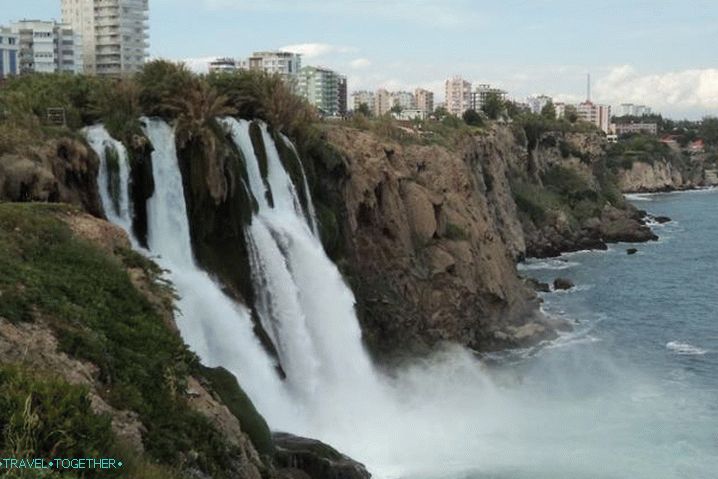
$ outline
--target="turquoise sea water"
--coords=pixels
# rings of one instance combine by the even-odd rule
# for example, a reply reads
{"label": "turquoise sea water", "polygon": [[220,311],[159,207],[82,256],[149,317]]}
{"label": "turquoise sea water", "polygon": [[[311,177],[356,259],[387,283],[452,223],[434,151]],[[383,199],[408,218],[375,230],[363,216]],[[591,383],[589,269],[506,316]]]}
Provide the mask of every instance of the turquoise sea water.
{"label": "turquoise sea water", "polygon": [[[499,357],[494,372],[503,386],[501,396],[516,414],[495,434],[496,451],[477,459],[477,470],[445,477],[462,478],[680,478],[703,479],[718,478],[718,190],[630,197],[637,206],[653,214],[670,216],[674,222],[654,227],[661,239],[657,242],[637,245],[613,244],[608,252],[580,252],[549,260],[532,260],[520,267],[522,274],[550,282],[558,276],[570,278],[577,286],[573,291],[544,294],[544,311],[576,322],[575,331],[547,346]],[[627,247],[638,247],[637,255],[626,255]]]}

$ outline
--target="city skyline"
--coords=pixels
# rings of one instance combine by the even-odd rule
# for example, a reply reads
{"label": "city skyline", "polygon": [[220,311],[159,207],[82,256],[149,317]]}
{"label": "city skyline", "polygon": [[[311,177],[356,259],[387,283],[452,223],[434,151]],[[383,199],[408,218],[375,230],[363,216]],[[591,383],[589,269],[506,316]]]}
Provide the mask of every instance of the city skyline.
{"label": "city skyline", "polygon": [[[644,103],[667,116],[695,118],[718,112],[718,73],[711,47],[718,38],[718,5],[702,0],[692,2],[690,10],[676,1],[649,2],[638,1],[627,4],[613,0],[597,5],[576,5],[567,1],[510,1],[497,5],[485,2],[427,0],[383,2],[372,0],[325,3],[307,0],[298,5],[284,0],[266,0],[260,4],[237,0],[207,0],[191,2],[187,0],[152,0],[150,4],[150,56],[185,61],[194,69],[203,71],[210,59],[222,56],[242,57],[259,50],[286,50],[304,54],[303,64],[327,67],[347,75],[350,91],[381,88],[412,91],[419,86],[435,92],[437,103],[444,100],[444,81],[458,74],[473,83],[489,83],[508,91],[510,97],[522,100],[529,95],[548,94],[558,101],[579,102],[585,98],[585,74],[593,74],[593,99],[616,106],[622,103]],[[0,25],[25,18],[60,19],[60,0],[37,0],[4,6],[0,15]]]}

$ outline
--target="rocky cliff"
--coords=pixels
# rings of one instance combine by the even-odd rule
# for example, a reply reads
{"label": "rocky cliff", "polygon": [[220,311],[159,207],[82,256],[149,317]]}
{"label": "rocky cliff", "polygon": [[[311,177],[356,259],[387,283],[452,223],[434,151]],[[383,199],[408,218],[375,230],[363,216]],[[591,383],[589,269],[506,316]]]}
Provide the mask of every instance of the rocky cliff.
{"label": "rocky cliff", "polygon": [[662,159],[652,163],[637,161],[633,162],[630,169],[621,168],[617,174],[619,186],[623,192],[637,193],[682,190],[713,186],[718,185],[717,170],[710,165],[705,165],[703,161],[698,160],[691,162]]}

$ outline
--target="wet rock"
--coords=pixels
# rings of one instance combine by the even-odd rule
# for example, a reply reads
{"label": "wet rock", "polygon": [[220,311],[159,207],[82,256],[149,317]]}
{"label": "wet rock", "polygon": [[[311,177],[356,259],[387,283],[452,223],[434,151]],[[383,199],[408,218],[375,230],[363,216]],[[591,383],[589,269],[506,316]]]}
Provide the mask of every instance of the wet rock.
{"label": "wet rock", "polygon": [[[277,465],[285,470],[296,470],[301,471],[313,479],[367,479],[372,476],[363,465],[342,454],[331,447],[317,440],[300,437],[285,433],[274,433],[273,437],[276,448],[275,459]],[[304,477],[299,474],[289,477]]]}
{"label": "wet rock", "polygon": [[626,251],[627,254],[629,255],[633,255],[637,253],[639,251],[635,248],[628,248]]}
{"label": "wet rock", "polygon": [[666,216],[658,216],[654,218],[654,222],[655,221],[660,224],[664,224],[670,222],[671,220],[672,219]]}
{"label": "wet rock", "polygon": [[554,288],[554,290],[567,290],[571,289],[575,286],[573,282],[570,280],[566,278],[558,278],[556,279],[555,279],[553,284]]}
{"label": "wet rock", "polygon": [[550,285],[547,283],[539,281],[534,278],[526,278],[525,283],[533,289],[538,292],[550,292]]}

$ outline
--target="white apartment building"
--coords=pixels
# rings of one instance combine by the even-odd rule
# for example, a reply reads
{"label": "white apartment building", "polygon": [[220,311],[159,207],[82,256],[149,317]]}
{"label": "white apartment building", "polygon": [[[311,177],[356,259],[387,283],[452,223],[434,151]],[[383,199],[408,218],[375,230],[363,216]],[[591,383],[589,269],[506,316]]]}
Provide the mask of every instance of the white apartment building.
{"label": "white apartment building", "polygon": [[404,110],[416,109],[416,100],[413,93],[406,91],[397,91],[391,93],[392,99],[392,106],[397,106]]}
{"label": "white apartment building", "polygon": [[445,107],[449,113],[457,116],[461,116],[467,110],[471,108],[471,83],[459,77],[454,77],[445,81]]}
{"label": "white apartment building", "polygon": [[416,102],[416,108],[425,112],[427,115],[432,113],[434,110],[434,93],[428,90],[420,88],[417,88],[414,93],[415,98]]}
{"label": "white apartment building", "polygon": [[239,68],[246,70],[254,70],[263,71],[270,74],[277,74],[281,76],[291,85],[295,87],[301,67],[301,55],[289,52],[275,51],[266,51],[264,52],[255,52],[248,58],[239,62]]}
{"label": "white apartment building", "polygon": [[611,107],[607,105],[599,105],[587,100],[577,105],[577,114],[579,119],[593,124],[606,133],[609,133],[610,127]]}
{"label": "white apartment building", "polygon": [[28,20],[22,20],[11,25],[11,30],[18,36],[19,52],[19,73],[23,74],[32,73],[83,73],[82,43],[81,36],[74,31],[69,25],[58,23],[54,21]]}
{"label": "white apartment building", "polygon": [[86,73],[108,76],[121,76],[139,72],[143,66],[148,55],[149,45],[149,11],[148,0],[62,0],[62,17],[64,22],[72,26],[83,37],[83,55]]}
{"label": "white apartment building", "polygon": [[481,110],[489,96],[496,95],[502,100],[506,99],[507,92],[498,88],[494,88],[487,84],[479,84],[471,95],[470,108],[478,112]]}
{"label": "white apartment building", "polygon": [[552,98],[548,96],[544,95],[539,95],[535,96],[527,97],[527,103],[529,108],[532,113],[536,114],[540,114],[545,106],[550,103],[552,103]]}
{"label": "white apartment building", "polygon": [[367,106],[369,111],[372,112],[375,110],[375,100],[374,93],[370,91],[363,90],[357,91],[352,94],[352,103],[354,112],[358,111],[361,105],[364,104]]}
{"label": "white apartment building", "polygon": [[640,116],[649,115],[652,113],[652,109],[644,105],[635,104],[629,103],[622,103],[619,108],[619,116]]}
{"label": "white apartment building", "polygon": [[234,72],[238,70],[238,64],[236,60],[232,58],[218,58],[214,60],[209,63],[209,73]]}
{"label": "white apartment building", "polygon": [[13,76],[19,74],[19,38],[17,34],[13,33],[11,29],[7,27],[0,27],[0,80],[8,76]]}
{"label": "white apartment building", "polygon": [[392,105],[392,96],[390,92],[385,89],[378,89],[373,97],[375,98],[374,111],[375,116],[381,116],[391,111]]}
{"label": "white apartment building", "polygon": [[341,116],[346,114],[346,91],[347,85],[345,77],[329,69],[311,66],[301,68],[298,76],[297,93],[303,97],[321,113],[327,116]]}

